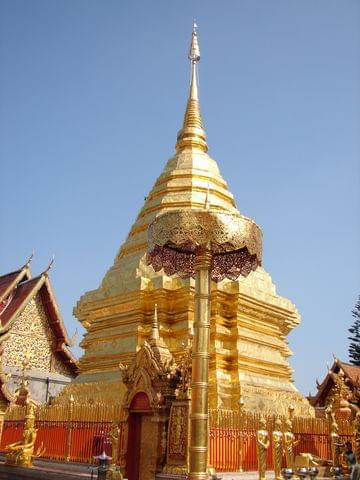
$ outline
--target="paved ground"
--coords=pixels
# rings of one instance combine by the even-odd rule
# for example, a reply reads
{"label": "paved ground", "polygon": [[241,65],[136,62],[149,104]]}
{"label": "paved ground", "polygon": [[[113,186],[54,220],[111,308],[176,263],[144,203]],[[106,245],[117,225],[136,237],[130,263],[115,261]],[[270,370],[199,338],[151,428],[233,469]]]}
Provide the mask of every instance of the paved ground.
{"label": "paved ground", "polygon": [[[10,466],[5,465],[3,462],[0,462],[0,480],[25,480],[29,479],[38,480],[91,480],[91,470],[87,464],[69,463],[52,461],[41,459],[35,460],[33,468],[29,468]],[[97,472],[94,472],[94,479],[97,479]]]}

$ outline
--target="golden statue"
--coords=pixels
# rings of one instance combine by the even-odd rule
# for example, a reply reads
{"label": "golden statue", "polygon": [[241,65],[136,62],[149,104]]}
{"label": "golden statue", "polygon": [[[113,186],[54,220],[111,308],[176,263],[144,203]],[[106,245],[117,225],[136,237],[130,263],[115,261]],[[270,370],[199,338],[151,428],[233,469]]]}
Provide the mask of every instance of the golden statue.
{"label": "golden statue", "polygon": [[275,476],[275,480],[282,480],[281,470],[282,466],[283,444],[283,434],[281,430],[281,421],[278,417],[275,421],[275,429],[272,433],[273,447],[273,463]]}
{"label": "golden statue", "polygon": [[331,413],[332,422],[331,424],[330,439],[331,453],[331,457],[333,464],[333,466],[339,466],[340,457],[340,448],[341,444],[340,439],[338,432],[339,428],[337,423],[335,419],[335,414]]}
{"label": "golden statue", "polygon": [[266,422],[264,418],[265,417],[261,417],[259,423],[259,429],[257,432],[257,452],[258,460],[259,480],[266,480],[266,464],[267,450],[270,444],[268,431],[266,429]]}
{"label": "golden statue", "polygon": [[6,459],[5,463],[8,465],[14,465],[30,467],[34,457],[38,457],[44,453],[44,451],[42,444],[39,448],[36,454],[34,456],[34,448],[37,432],[35,428],[35,404],[29,397],[26,401],[26,413],[22,438],[20,441],[7,445],[5,449],[10,451],[6,455]]}
{"label": "golden statue", "polygon": [[295,446],[299,443],[299,440],[296,441],[292,429],[292,422],[289,418],[286,422],[286,430],[284,434],[284,448],[286,460],[286,467],[289,468],[294,468],[294,450]]}

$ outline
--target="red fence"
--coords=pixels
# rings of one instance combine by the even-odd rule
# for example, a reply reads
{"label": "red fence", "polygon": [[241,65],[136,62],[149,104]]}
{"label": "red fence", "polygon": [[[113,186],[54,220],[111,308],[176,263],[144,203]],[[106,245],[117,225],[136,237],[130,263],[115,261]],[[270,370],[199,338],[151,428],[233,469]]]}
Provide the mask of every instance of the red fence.
{"label": "red fence", "polygon": [[[94,456],[105,450],[107,454],[111,455],[110,433],[115,423],[120,429],[121,406],[87,405],[71,405],[70,409],[66,406],[38,407],[36,424],[37,432],[35,451],[42,445],[45,449],[44,458],[89,463],[94,463]],[[247,412],[241,413],[237,411],[214,410],[210,412],[209,447],[210,464],[218,471],[257,470],[256,438],[260,415]],[[306,452],[325,459],[330,459],[329,424],[325,419],[307,418],[293,418],[295,438],[300,441],[294,453]],[[4,451],[7,445],[21,439],[24,425],[24,410],[18,407],[8,411],[3,428],[0,450]],[[341,443],[353,439],[350,423],[339,419],[340,437]],[[266,420],[270,438],[273,430],[275,417],[268,416]],[[267,468],[272,469],[272,445],[270,444],[267,455]],[[119,438],[124,438],[119,430]]]}
{"label": "red fence", "polygon": [[[257,460],[256,430],[245,430],[212,428],[210,431],[210,464],[218,471],[229,471],[233,472],[242,470],[247,471],[254,471],[258,469]],[[295,454],[299,454],[302,452],[310,453],[321,458],[326,459],[331,458],[329,436],[324,434],[315,434],[302,433],[295,436],[296,440],[301,440],[295,449]],[[272,450],[272,444],[270,440],[270,445],[267,451],[267,466],[270,471],[273,467]],[[349,440],[352,441],[352,436],[348,435],[344,435],[340,437],[340,442],[344,443]]]}
{"label": "red fence", "polygon": [[[45,449],[44,458],[59,460],[65,460],[77,462],[94,463],[94,456],[100,454],[104,449],[108,455],[111,455],[111,443],[109,439],[109,433],[111,426],[111,422],[90,422],[76,421],[72,422],[36,421],[37,436],[35,446],[35,453],[42,444]],[[3,430],[0,447],[0,451],[4,452],[8,444],[18,441],[22,438],[23,426],[23,421],[10,421],[4,421]]]}
{"label": "red fence", "polygon": [[[218,471],[230,471],[234,472],[240,470],[253,471],[257,470],[257,447],[256,438],[259,425],[260,414],[256,413],[225,410],[210,410],[209,449],[209,456],[210,464]],[[308,453],[323,459],[331,459],[329,422],[325,419],[321,419],[309,417],[294,417],[293,422],[295,437],[299,442],[295,449],[295,454]],[[274,423],[276,418],[280,419],[284,427],[285,417],[266,416],[266,420],[270,441],[270,445],[267,451],[267,465],[269,469],[273,468],[271,433],[275,428]],[[343,419],[338,419],[338,425],[340,429],[340,442],[354,441],[351,424]]]}

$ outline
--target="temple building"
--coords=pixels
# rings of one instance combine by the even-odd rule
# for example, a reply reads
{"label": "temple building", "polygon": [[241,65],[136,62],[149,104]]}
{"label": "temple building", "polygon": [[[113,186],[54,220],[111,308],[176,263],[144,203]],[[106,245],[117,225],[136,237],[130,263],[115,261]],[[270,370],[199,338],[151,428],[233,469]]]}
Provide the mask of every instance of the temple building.
{"label": "temple building", "polygon": [[[156,272],[147,263],[147,228],[156,216],[174,209],[202,208],[206,202],[217,212],[239,213],[233,196],[221,174],[217,163],[208,153],[208,147],[201,117],[198,93],[196,70],[192,77],[183,124],[178,134],[175,151],[156,180],[125,240],[98,288],[83,294],[73,312],[87,331],[81,345],[86,351],[79,362],[79,375],[59,398],[59,401],[72,393],[84,401],[118,399],[120,403],[126,392],[118,364],[129,365],[150,334],[154,308],[157,303],[159,334],[176,361],[182,356],[193,333],[194,301],[194,280],[165,275],[164,271]],[[300,323],[300,315],[291,301],[279,295],[269,274],[261,267],[247,277],[235,281],[227,280],[212,284],[209,398],[211,408],[237,409],[241,397],[247,410],[286,413],[290,404],[294,405],[296,414],[313,415],[313,409],[295,387],[288,359],[291,354],[287,341],[288,333]],[[192,48],[196,48],[200,59],[196,32],[193,32]]]}
{"label": "temple building", "polygon": [[22,382],[26,379],[33,400],[38,403],[46,403],[59,394],[62,388],[72,380],[77,374],[77,361],[68,348],[71,342],[66,331],[50,282],[48,270],[33,278],[30,269],[30,259],[26,264],[17,270],[0,276],[0,342],[1,356],[0,379],[0,389],[3,402],[16,402],[16,393],[19,389]]}
{"label": "temple building", "polygon": [[313,396],[309,396],[309,400],[312,406],[315,408],[317,416],[322,416],[324,413],[326,408],[333,404],[337,398],[347,401],[360,408],[360,366],[350,364],[342,361],[336,358],[332,366],[328,370],[327,374],[321,383],[317,381],[317,393]]}

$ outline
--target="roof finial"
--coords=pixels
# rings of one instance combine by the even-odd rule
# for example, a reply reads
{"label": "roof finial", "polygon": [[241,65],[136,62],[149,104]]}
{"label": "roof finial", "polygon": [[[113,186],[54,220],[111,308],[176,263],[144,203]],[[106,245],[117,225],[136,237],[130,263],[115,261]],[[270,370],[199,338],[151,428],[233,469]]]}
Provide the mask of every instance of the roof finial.
{"label": "roof finial", "polygon": [[30,266],[30,264],[34,256],[35,252],[33,249],[32,253],[25,264],[25,268]]}
{"label": "roof finial", "polygon": [[176,151],[181,152],[187,148],[196,148],[206,152],[208,149],[206,141],[206,135],[203,128],[198,95],[198,63],[200,60],[200,52],[197,35],[197,25],[194,20],[193,27],[192,38],[188,56],[191,64],[191,76],[189,96],[182,129],[179,132],[177,138]]}
{"label": "roof finial", "polygon": [[158,340],[160,339],[159,329],[157,313],[157,304],[155,304],[154,309],[154,313],[152,325],[151,339]]}
{"label": "roof finial", "polygon": [[43,273],[43,274],[47,274],[52,267],[54,263],[55,258],[54,254],[53,254],[52,258],[49,264]]}

